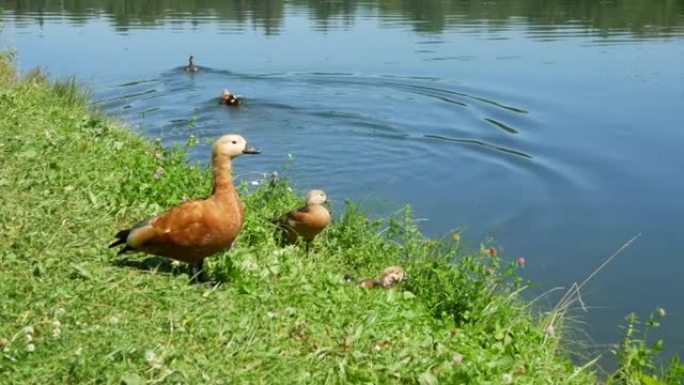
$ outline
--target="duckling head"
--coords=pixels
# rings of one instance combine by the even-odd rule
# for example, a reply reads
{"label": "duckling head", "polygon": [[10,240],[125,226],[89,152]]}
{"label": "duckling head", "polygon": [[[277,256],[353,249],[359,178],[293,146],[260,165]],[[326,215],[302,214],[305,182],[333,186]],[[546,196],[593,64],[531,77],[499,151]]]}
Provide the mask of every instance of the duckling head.
{"label": "duckling head", "polygon": [[249,146],[246,140],[242,136],[235,134],[229,134],[221,137],[214,143],[212,153],[213,157],[224,156],[228,157],[231,159],[243,154],[258,154],[261,152],[253,147]]}
{"label": "duckling head", "polygon": [[405,270],[400,266],[391,266],[384,269],[381,273],[380,284],[385,288],[390,288],[400,282],[405,281],[406,275]]}
{"label": "duckling head", "polygon": [[238,106],[242,104],[242,100],[240,96],[238,95],[232,94],[229,90],[225,89],[224,89],[221,95],[219,100],[220,104],[235,106]]}
{"label": "duckling head", "polygon": [[327,200],[327,196],[325,192],[323,190],[319,189],[315,189],[309,191],[306,196],[306,201],[307,205],[320,205],[324,204]]}

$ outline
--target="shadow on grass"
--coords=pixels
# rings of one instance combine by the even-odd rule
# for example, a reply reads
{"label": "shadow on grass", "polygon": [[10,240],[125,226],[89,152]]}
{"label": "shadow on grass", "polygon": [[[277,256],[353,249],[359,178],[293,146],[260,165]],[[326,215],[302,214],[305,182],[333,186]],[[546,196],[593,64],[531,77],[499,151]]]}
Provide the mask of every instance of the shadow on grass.
{"label": "shadow on grass", "polygon": [[[189,265],[185,264],[181,267],[175,266],[172,264],[172,260],[162,257],[154,256],[150,256],[141,260],[124,257],[112,261],[112,264],[119,267],[125,267],[150,272],[170,274],[174,276],[186,275],[190,280],[191,276]],[[210,286],[226,282],[228,279],[225,277],[218,276],[220,277],[212,277],[213,279],[202,282],[195,279],[191,279],[191,283]]]}
{"label": "shadow on grass", "polygon": [[184,274],[189,274],[189,269],[186,267],[174,267],[172,264],[170,259],[154,256],[148,257],[141,260],[131,259],[127,257],[120,258],[113,261],[112,262],[115,266],[133,268],[143,271],[154,271],[162,273],[169,273],[176,276]]}

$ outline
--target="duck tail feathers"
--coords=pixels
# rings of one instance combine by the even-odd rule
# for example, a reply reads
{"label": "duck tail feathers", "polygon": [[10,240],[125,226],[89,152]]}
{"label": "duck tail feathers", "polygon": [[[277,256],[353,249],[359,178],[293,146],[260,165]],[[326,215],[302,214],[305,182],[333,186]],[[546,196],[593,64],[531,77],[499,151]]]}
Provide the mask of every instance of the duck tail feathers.
{"label": "duck tail feathers", "polygon": [[[115,238],[117,238],[117,240],[110,244],[108,247],[111,248],[124,244],[125,244],[129,234],[130,234],[131,229],[124,229],[115,234]],[[130,247],[126,246],[125,248],[121,250],[122,252]]]}

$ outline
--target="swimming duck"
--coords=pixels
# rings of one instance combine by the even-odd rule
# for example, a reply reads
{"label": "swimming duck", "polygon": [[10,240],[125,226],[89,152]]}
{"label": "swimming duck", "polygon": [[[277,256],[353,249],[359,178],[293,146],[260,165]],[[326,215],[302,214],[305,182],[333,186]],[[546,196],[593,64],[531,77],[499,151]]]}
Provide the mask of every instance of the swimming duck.
{"label": "swimming duck", "polygon": [[199,68],[199,67],[195,65],[193,61],[194,57],[193,55],[190,55],[188,64],[185,68],[185,71],[191,73],[198,72]]}
{"label": "swimming duck", "polygon": [[326,193],[322,190],[316,189],[308,192],[306,196],[306,206],[291,211],[272,221],[273,223],[277,224],[282,231],[283,239],[290,243],[295,243],[299,237],[303,238],[306,243],[307,253],[310,249],[310,245],[316,236],[327,227],[331,220],[331,216],[329,212],[323,205],[327,200]]}
{"label": "swimming duck", "polygon": [[232,94],[231,92],[226,89],[224,89],[219,99],[219,103],[221,104],[233,106],[240,106],[242,103],[242,97],[239,95]]}
{"label": "swimming duck", "polygon": [[244,219],[244,207],[234,186],[231,173],[233,159],[243,154],[257,154],[261,152],[247,145],[247,141],[240,135],[231,134],[222,136],[214,143],[212,151],[212,164],[214,176],[213,194],[207,198],[187,201],[161,214],[143,221],[131,228],[121,230],[114,236],[118,239],[108,247],[125,245],[118,253],[141,252],[165,257],[189,263],[191,275],[201,281],[207,281],[202,268],[205,258],[232,246],[242,227]]}

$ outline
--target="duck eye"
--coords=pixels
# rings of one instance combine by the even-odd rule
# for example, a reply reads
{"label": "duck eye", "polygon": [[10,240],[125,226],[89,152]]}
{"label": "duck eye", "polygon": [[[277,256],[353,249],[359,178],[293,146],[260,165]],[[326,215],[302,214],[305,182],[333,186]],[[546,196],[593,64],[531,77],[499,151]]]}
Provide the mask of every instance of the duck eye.
{"label": "duck eye", "polygon": [[237,141],[232,141],[232,144],[237,144]]}

